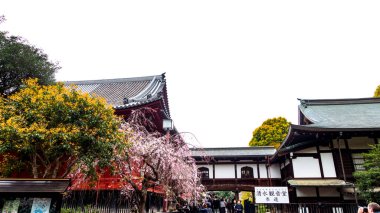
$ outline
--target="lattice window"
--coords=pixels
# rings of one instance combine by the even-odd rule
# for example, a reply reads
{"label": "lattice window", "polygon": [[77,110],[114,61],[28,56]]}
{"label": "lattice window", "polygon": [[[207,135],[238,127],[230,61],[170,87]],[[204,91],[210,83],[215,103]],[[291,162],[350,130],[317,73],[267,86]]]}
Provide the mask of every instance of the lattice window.
{"label": "lattice window", "polygon": [[252,167],[244,166],[246,167],[242,167],[241,170],[241,178],[253,178],[253,169]]}
{"label": "lattice window", "polygon": [[201,178],[209,178],[209,169],[205,167],[202,167],[198,168],[198,174],[199,174]]}
{"label": "lattice window", "polygon": [[364,162],[364,158],[362,154],[360,153],[353,153],[352,156],[353,164],[356,172],[357,171],[364,171],[365,169],[364,165],[363,167]]}

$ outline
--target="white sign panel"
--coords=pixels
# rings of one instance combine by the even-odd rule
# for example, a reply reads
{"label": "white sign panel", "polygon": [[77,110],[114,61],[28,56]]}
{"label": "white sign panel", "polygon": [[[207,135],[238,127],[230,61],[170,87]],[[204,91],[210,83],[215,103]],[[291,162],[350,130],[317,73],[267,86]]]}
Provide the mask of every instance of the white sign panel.
{"label": "white sign panel", "polygon": [[34,197],[33,202],[31,213],[49,213],[50,206],[51,202],[51,198],[35,198]]}
{"label": "white sign panel", "polygon": [[256,203],[289,203],[288,187],[255,187],[255,199]]}

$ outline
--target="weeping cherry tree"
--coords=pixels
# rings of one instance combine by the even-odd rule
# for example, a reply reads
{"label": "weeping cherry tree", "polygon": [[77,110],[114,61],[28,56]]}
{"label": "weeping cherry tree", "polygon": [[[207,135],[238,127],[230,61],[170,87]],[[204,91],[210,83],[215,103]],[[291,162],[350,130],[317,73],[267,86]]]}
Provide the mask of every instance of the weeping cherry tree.
{"label": "weeping cherry tree", "polygon": [[149,132],[146,128],[154,124],[150,120],[146,118],[144,110],[136,110],[122,126],[122,128],[127,140],[132,145],[125,148],[124,152],[120,152],[116,157],[116,170],[122,179],[123,185],[123,193],[128,194],[135,193],[137,199],[136,206],[140,213],[144,213],[148,190],[158,185],[163,188],[167,196],[171,197],[192,198],[199,196],[203,189],[200,183],[195,162],[191,155],[191,152],[180,136],[166,136],[156,132]]}

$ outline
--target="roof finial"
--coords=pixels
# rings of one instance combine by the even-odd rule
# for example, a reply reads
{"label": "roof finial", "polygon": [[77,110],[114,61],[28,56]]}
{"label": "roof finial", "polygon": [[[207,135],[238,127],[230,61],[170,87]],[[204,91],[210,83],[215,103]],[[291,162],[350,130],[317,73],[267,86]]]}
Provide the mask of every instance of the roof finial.
{"label": "roof finial", "polygon": [[307,104],[305,100],[301,99],[298,100],[300,100],[300,104],[305,108],[307,108]]}
{"label": "roof finial", "polygon": [[167,80],[165,79],[166,77],[166,72],[165,72],[161,74],[162,80],[163,81]]}
{"label": "roof finial", "polygon": [[123,103],[124,105],[129,103],[129,101],[127,97],[124,97],[123,99]]}

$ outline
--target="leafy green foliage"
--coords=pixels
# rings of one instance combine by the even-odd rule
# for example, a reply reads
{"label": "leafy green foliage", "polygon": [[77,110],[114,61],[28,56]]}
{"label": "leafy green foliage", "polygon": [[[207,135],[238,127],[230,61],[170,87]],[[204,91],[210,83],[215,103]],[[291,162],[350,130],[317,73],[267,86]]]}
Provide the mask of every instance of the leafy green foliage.
{"label": "leafy green foliage", "polygon": [[365,171],[358,171],[353,174],[356,180],[356,185],[360,191],[360,195],[369,202],[372,201],[376,201],[380,200],[380,192],[373,191],[375,188],[380,186],[380,144],[376,144],[373,148],[369,153],[363,154],[364,158],[364,163]]}
{"label": "leafy green foliage", "polygon": [[287,135],[290,124],[285,118],[281,117],[276,117],[278,118],[273,118],[265,120],[262,125],[254,130],[252,139],[249,143],[249,146],[274,146],[278,148]]}
{"label": "leafy green foliage", "polygon": [[13,175],[19,175],[21,171],[23,176],[31,176],[35,178],[58,178],[67,177],[73,168],[81,167],[83,173],[91,177],[97,177],[97,169],[111,166],[110,161],[113,157],[115,146],[121,145],[124,140],[123,134],[119,131],[120,121],[114,114],[112,107],[106,104],[104,99],[93,97],[88,94],[78,92],[74,88],[68,89],[61,84],[46,86],[40,86],[34,78],[24,82],[25,87],[6,98],[0,98],[0,177],[7,177]]}
{"label": "leafy green foliage", "polygon": [[212,192],[215,193],[213,194],[219,198],[224,198],[226,200],[230,200],[234,199],[235,195],[235,193],[231,191],[216,191]]}
{"label": "leafy green foliage", "polygon": [[[64,207],[60,209],[61,213],[81,213],[83,212],[81,207],[80,209],[80,207],[76,209],[72,208],[66,208]],[[99,213],[100,213],[100,210],[93,206],[89,205],[85,205],[84,208],[84,212]]]}
{"label": "leafy green foliage", "polygon": [[[0,95],[8,95],[17,91],[20,87],[22,83],[22,80],[29,78],[39,78],[38,83],[45,85],[53,83],[55,81],[54,76],[55,72],[60,68],[57,63],[49,62],[48,56],[40,49],[30,44],[22,38],[17,36],[9,36],[7,32],[0,31]],[[0,16],[0,23],[4,21],[4,16]]]}

